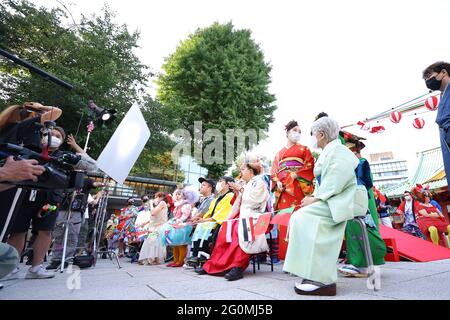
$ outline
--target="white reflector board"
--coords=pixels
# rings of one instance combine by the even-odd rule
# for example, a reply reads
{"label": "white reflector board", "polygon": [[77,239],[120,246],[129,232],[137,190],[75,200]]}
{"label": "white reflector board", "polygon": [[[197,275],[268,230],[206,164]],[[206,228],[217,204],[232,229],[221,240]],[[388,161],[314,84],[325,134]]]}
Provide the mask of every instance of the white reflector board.
{"label": "white reflector board", "polygon": [[138,105],[134,104],[129,110],[119,125],[111,138],[97,160],[97,164],[99,168],[118,183],[121,184],[124,182],[143,149],[150,136],[150,131],[142,114]]}

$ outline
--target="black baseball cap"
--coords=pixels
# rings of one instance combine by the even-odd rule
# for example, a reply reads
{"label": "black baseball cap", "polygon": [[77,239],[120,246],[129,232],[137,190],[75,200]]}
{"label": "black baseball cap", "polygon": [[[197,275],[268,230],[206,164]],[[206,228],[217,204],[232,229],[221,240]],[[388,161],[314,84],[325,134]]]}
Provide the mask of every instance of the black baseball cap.
{"label": "black baseball cap", "polygon": [[201,183],[206,182],[211,185],[211,186],[214,191],[216,184],[216,182],[214,180],[205,178],[203,177],[201,177],[197,180]]}
{"label": "black baseball cap", "polygon": [[235,182],[235,179],[232,177],[228,176],[224,176],[219,179],[221,180],[225,180],[227,182]]}

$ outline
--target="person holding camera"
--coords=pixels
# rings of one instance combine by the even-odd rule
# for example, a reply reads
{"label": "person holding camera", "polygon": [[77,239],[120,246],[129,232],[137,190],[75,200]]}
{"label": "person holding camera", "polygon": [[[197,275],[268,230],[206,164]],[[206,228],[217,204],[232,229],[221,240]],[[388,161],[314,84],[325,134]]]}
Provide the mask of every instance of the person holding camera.
{"label": "person holding camera", "polygon": [[48,121],[55,121],[62,115],[62,110],[56,107],[48,106],[43,106],[42,104],[34,102],[26,102],[22,105],[16,105],[6,108],[0,115],[0,143],[10,143],[24,146],[40,153],[40,132],[43,125]]}
{"label": "person holding camera", "polygon": [[[33,245],[33,261],[31,267],[26,274],[25,279],[45,279],[54,277],[54,274],[46,271],[42,265],[46,253],[50,246],[52,239],[52,232],[55,226],[58,213],[58,208],[64,199],[64,193],[60,190],[38,191],[40,190],[27,190],[25,193],[25,199],[22,204],[12,227],[11,234],[8,240],[9,244],[15,247],[18,252],[22,252],[24,246],[26,234],[29,228],[31,223],[34,230],[38,233],[35,241]],[[63,129],[55,126],[51,132],[52,137],[49,151],[53,156],[57,153],[60,146],[65,138],[65,133]],[[16,278],[19,271],[18,265],[9,276],[10,280]],[[44,145],[46,141],[42,141]]]}
{"label": "person holding camera", "polygon": [[[89,192],[96,187],[102,186],[102,183],[96,182],[90,178],[86,178],[82,189],[77,191],[73,201],[71,204],[71,198],[72,194],[68,195],[59,210],[55,228],[53,232],[54,242],[54,246],[52,252],[52,259],[50,264],[46,268],[46,270],[52,270],[56,269],[61,265],[64,246],[64,242],[65,228],[68,227],[68,234],[65,258],[72,258],[75,252],[78,242],[78,238],[81,226],[84,220],[84,215],[88,202]],[[68,266],[68,262],[64,262],[64,268]],[[69,210],[71,210],[70,219],[69,218]],[[67,222],[69,226],[65,226]]]}
{"label": "person holding camera", "polygon": [[[10,182],[28,180],[36,181],[39,175],[43,173],[45,169],[38,164],[36,160],[23,160],[17,161],[13,159],[14,158],[9,156],[3,167],[0,167],[0,182],[6,181]],[[12,272],[16,266],[19,260],[19,256],[17,250],[12,246],[8,244],[0,242],[0,279]],[[3,287],[0,283],[0,289]]]}

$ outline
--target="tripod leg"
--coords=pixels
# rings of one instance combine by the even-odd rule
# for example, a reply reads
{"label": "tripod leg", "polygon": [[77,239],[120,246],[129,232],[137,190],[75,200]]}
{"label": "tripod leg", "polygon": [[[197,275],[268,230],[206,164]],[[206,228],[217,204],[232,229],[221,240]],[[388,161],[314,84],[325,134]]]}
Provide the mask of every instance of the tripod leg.
{"label": "tripod leg", "polygon": [[0,236],[0,241],[3,242],[3,238],[4,239],[13,215],[18,208],[17,209],[17,204],[21,202],[25,193],[26,192],[22,192],[22,188],[18,188],[16,192],[11,206],[4,226]]}

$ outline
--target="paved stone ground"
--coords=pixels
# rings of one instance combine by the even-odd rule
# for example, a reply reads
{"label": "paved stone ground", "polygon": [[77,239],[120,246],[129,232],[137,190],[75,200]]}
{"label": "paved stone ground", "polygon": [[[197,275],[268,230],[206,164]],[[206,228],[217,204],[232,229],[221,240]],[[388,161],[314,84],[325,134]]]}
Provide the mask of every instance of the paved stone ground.
{"label": "paved stone ground", "polygon": [[253,274],[251,266],[246,270],[243,280],[228,282],[224,278],[206,275],[198,276],[194,271],[181,268],[168,268],[164,265],[156,266],[141,266],[130,263],[128,259],[121,259],[122,268],[118,269],[116,264],[109,260],[99,260],[96,267],[80,271],[80,289],[68,289],[67,282],[73,283],[74,273],[57,273],[55,278],[46,280],[23,280],[28,266],[21,265],[20,279],[2,282],[6,287],[0,291],[0,300],[29,299],[69,299],[73,300],[88,299],[149,299],[153,300],[164,299],[237,300],[243,299],[264,300],[335,299],[339,300],[408,299],[426,299],[435,300],[450,299],[450,260],[422,263],[405,262],[389,263],[381,267],[381,288],[376,292],[367,288],[366,279],[338,278],[338,295],[334,297],[305,297],[297,295],[293,289],[294,283],[300,279],[282,272],[282,265],[276,265],[274,272],[270,272],[270,266],[261,265],[261,270]]}

